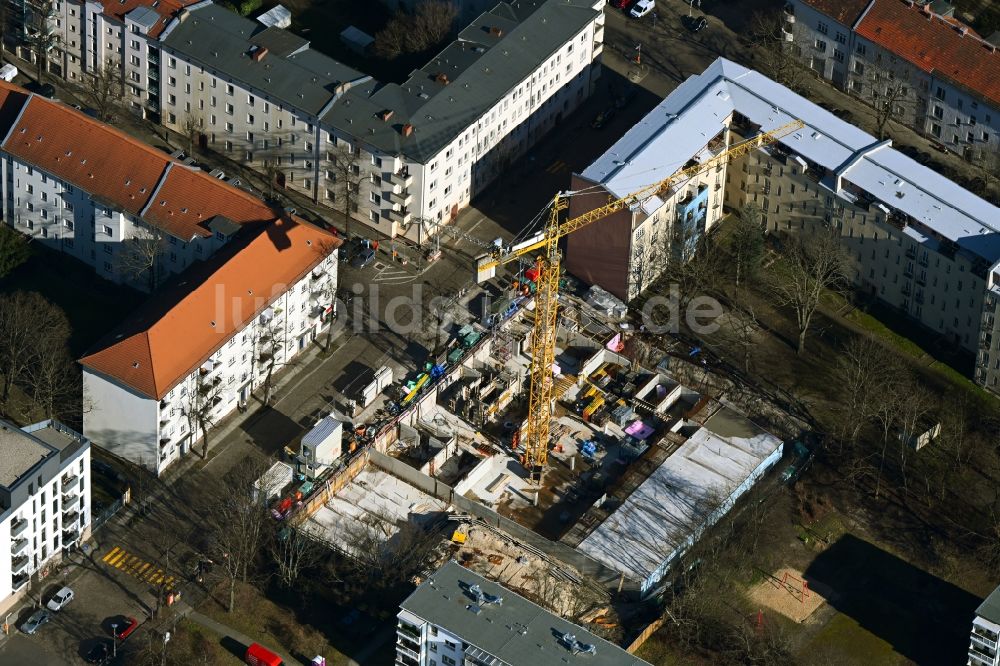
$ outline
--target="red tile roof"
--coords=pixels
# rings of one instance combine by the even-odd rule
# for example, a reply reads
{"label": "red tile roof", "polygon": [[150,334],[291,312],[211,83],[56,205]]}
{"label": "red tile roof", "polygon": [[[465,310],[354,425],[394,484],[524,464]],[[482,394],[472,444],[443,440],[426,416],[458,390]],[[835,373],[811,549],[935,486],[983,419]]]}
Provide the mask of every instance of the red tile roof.
{"label": "red tile roof", "polygon": [[169,22],[170,18],[181,9],[195,3],[199,0],[148,0],[102,0],[103,12],[106,16],[112,17],[123,23],[126,15],[132,10],[143,6],[148,7],[158,13],[161,17],[150,31],[148,35],[152,38],[157,38]]}
{"label": "red tile roof", "polygon": [[963,36],[962,26],[936,15],[925,13],[919,4],[911,6],[904,0],[876,0],[856,29],[858,35],[905,59],[923,71],[948,78],[995,105],[1000,106],[1000,49],[980,40],[970,28]]}
{"label": "red tile roof", "polygon": [[207,265],[203,279],[192,279],[188,272],[172,293],[167,292],[146,307],[96,351],[81,359],[81,365],[110,377],[142,394],[158,400],[205,361],[276,298],[302,278],[341,243],[336,237],[309,224],[290,220],[278,220],[256,230],[248,240],[231,248],[227,246]]}
{"label": "red tile roof", "polygon": [[869,0],[804,0],[804,2],[818,11],[823,13],[831,18],[851,28],[858,18],[871,1]]}
{"label": "red tile roof", "polygon": [[[8,134],[6,126],[0,130],[8,136],[2,143],[3,150],[132,214],[138,214],[155,188],[164,170],[171,160],[166,154],[138,141],[63,104],[31,94]],[[0,82],[1,89],[7,92],[20,91],[16,87]]]}
{"label": "red tile roof", "polygon": [[185,166],[158,150],[110,126],[97,121],[60,102],[29,94],[19,87],[0,81],[0,137],[7,137],[0,146],[14,156],[91,194],[103,202],[134,215],[141,215],[144,220],[185,241],[197,236],[210,236],[207,223],[216,216],[222,216],[240,225],[272,221],[278,214],[259,199],[200,170]]}
{"label": "red tile roof", "polygon": [[238,224],[260,223],[275,219],[277,213],[261,200],[238,188],[233,187],[211,176],[202,170],[185,166],[179,163],[172,163],[158,188],[142,213],[142,220],[168,230],[186,241],[196,235],[210,235],[204,225],[216,215],[221,215]]}

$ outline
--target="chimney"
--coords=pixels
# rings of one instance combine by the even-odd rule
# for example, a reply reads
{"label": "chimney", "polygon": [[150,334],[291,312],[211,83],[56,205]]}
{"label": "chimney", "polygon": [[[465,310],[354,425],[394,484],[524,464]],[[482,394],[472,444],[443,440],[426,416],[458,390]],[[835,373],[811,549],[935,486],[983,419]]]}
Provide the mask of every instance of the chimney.
{"label": "chimney", "polygon": [[964,26],[961,26],[958,31],[961,37],[962,36],[963,37],[967,35],[969,31],[968,27]]}
{"label": "chimney", "polygon": [[436,74],[435,80],[437,83],[441,83],[443,85],[448,85],[450,82],[447,74],[443,73]]}
{"label": "chimney", "polygon": [[265,47],[261,47],[259,46],[252,52],[251,57],[254,62],[261,62],[267,54],[269,50]]}
{"label": "chimney", "polygon": [[502,37],[503,31],[501,27],[497,26],[492,26],[489,30],[489,35],[496,37]]}
{"label": "chimney", "polygon": [[393,110],[384,110],[379,113],[379,118],[384,122],[388,122],[392,118],[393,114]]}
{"label": "chimney", "polygon": [[404,124],[401,131],[404,138],[412,135],[414,129],[412,125],[408,123]]}

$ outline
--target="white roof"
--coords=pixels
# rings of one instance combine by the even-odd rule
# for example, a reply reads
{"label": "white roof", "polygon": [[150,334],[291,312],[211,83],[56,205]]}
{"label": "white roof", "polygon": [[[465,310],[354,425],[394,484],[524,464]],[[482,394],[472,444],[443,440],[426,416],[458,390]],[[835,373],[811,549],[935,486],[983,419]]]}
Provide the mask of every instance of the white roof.
{"label": "white roof", "polygon": [[776,437],[765,432],[748,437],[723,437],[703,427],[696,431],[624,500],[622,505],[579,544],[579,550],[636,580],[645,581],[684,544],[694,528],[704,526],[710,515],[783,443]]}
{"label": "white roof", "polygon": [[[580,175],[605,186],[614,196],[622,196],[669,176],[699,154],[735,110],[768,132],[799,118],[806,126],[780,140],[788,149],[850,181],[890,207],[902,211],[950,240],[992,262],[1000,260],[1000,209],[829,112],[757,72],[720,58],[701,74],[689,78]],[[651,200],[645,207],[654,210],[660,202]]]}
{"label": "white roof", "polygon": [[288,28],[291,24],[291,13],[289,9],[279,4],[270,10],[257,17],[258,22],[269,27]]}
{"label": "white roof", "polygon": [[337,433],[344,423],[331,416],[326,416],[317,423],[302,439],[302,443],[307,445],[320,446],[330,437]]}

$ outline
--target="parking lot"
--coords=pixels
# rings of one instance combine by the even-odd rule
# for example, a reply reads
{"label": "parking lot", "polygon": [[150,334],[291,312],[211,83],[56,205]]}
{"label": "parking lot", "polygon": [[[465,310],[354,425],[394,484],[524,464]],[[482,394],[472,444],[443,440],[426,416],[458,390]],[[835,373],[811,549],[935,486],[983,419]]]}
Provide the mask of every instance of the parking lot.
{"label": "parking lot", "polygon": [[[123,623],[123,617],[134,617],[141,623],[148,617],[149,599],[140,586],[127,586],[114,574],[99,564],[100,557],[88,558],[78,554],[75,558],[78,563],[70,564],[40,587],[42,603],[47,602],[64,584],[74,591],[74,599],[61,610],[51,613],[52,619],[38,628],[35,634],[28,636],[21,631],[22,624],[35,610],[39,601],[37,597],[27,599],[13,611],[9,635],[0,644],[0,663],[16,665],[47,666],[64,666],[68,664],[83,663],[85,654],[100,640],[110,641],[113,623]],[[119,658],[110,663],[125,663],[123,656],[136,651],[149,639],[141,624],[124,642],[119,642],[117,650]]]}

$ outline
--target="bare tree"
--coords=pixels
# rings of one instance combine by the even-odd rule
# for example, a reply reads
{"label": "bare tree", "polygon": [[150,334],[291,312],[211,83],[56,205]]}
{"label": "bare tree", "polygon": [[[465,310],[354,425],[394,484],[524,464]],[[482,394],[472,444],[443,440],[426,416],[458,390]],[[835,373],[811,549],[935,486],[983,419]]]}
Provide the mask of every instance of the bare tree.
{"label": "bare tree", "polygon": [[301,574],[315,566],[328,554],[326,548],[301,531],[289,526],[274,534],[269,543],[269,553],[276,568],[279,579],[285,588],[292,588]]}
{"label": "bare tree", "polygon": [[439,534],[411,521],[398,525],[388,518],[371,515],[355,523],[349,530],[344,548],[352,563],[351,572],[369,586],[384,589],[407,581],[423,567],[440,541]]}
{"label": "bare tree", "polygon": [[86,103],[93,108],[99,119],[105,122],[113,122],[117,119],[124,100],[124,86],[121,76],[121,69],[117,61],[113,58],[108,58],[102,66],[94,71],[89,71],[84,74],[82,83],[79,89],[81,95]]}
{"label": "bare tree", "polygon": [[25,39],[36,60],[37,70],[37,79],[39,83],[44,82],[45,74],[47,70],[50,51],[61,43],[61,38],[52,25],[56,18],[55,3],[51,0],[37,0],[29,5]]}
{"label": "bare tree", "polygon": [[259,492],[255,484],[266,472],[268,460],[253,454],[236,464],[227,474],[224,482],[213,486],[203,499],[201,514],[205,521],[209,551],[214,561],[221,566],[228,580],[228,612],[232,612],[235,604],[235,587],[237,581],[247,582],[254,572],[254,568],[268,529],[272,525],[267,503],[267,493]]}
{"label": "bare tree", "polygon": [[841,438],[855,444],[862,429],[874,418],[879,398],[888,388],[888,384],[894,381],[894,376],[899,368],[897,357],[887,353],[881,345],[866,337],[856,336],[850,339],[838,356],[835,376],[842,386],[843,394],[841,405]]}
{"label": "bare tree", "polygon": [[345,229],[345,237],[350,238],[350,227],[353,213],[357,212],[361,189],[360,185],[369,175],[361,166],[360,155],[359,151],[337,141],[337,146],[328,152],[328,160],[331,164],[331,169],[334,180],[332,191],[334,195],[333,206],[342,210]]}
{"label": "bare tree", "polygon": [[764,255],[764,229],[763,214],[757,203],[749,202],[741,210],[739,216],[734,220],[731,236],[730,250],[733,256],[735,273],[735,284],[738,288],[742,280],[751,281],[755,278]]}
{"label": "bare tree", "polygon": [[58,418],[69,421],[76,421],[72,409],[79,397],[81,389],[80,375],[76,370],[74,362],[66,346],[69,328],[67,323],[67,328],[39,332],[40,336],[39,343],[43,351],[37,355],[34,361],[27,370],[25,381],[35,409],[47,418]]}
{"label": "bare tree", "polygon": [[862,81],[860,90],[854,89],[872,106],[876,132],[880,140],[886,138],[886,128],[890,120],[896,120],[908,125],[906,117],[908,109],[911,105],[912,79],[909,68],[903,63],[885,62],[880,53],[875,62],[863,63],[859,62],[855,64],[855,75],[859,75]]}
{"label": "bare tree", "polygon": [[796,89],[800,86],[808,71],[800,59],[797,45],[788,40],[786,30],[791,30],[791,25],[785,21],[781,10],[756,12],[752,17],[749,34],[751,42],[755,48],[753,55],[757,69],[773,80],[791,89]]}
{"label": "bare tree", "polygon": [[260,317],[253,330],[253,363],[255,376],[262,374],[262,385],[263,391],[262,402],[265,406],[270,405],[273,396],[274,380],[274,372],[279,362],[279,358],[284,350],[284,343],[282,332],[277,320],[282,313],[280,309],[274,308],[269,318]]}
{"label": "bare tree", "polygon": [[776,271],[771,277],[770,288],[777,305],[791,307],[795,315],[798,335],[797,352],[803,355],[810,325],[824,292],[841,288],[846,282],[846,256],[838,238],[834,234],[819,233],[808,237],[796,236],[784,236],[785,253],[784,270]]}
{"label": "bare tree", "polygon": [[0,279],[4,278],[20,265],[27,261],[31,254],[28,237],[16,231],[7,224],[0,222]]}
{"label": "bare tree", "polygon": [[427,50],[443,41],[451,31],[458,13],[456,6],[452,3],[432,0],[420,3],[412,14],[400,7],[385,27],[375,35],[375,54],[385,59],[394,59],[406,53],[417,53]]}
{"label": "bare tree", "polygon": [[207,457],[207,450],[209,443],[209,431],[216,425],[215,409],[221,397],[222,386],[220,377],[208,379],[204,370],[200,369],[195,374],[195,380],[194,385],[188,394],[186,413],[192,440],[197,441],[200,432],[202,441],[202,458]]}
{"label": "bare tree", "polygon": [[185,118],[181,128],[187,142],[187,154],[192,155],[204,128],[204,118],[199,114],[189,113]]}
{"label": "bare tree", "polygon": [[986,146],[971,150],[967,156],[971,164],[975,167],[978,177],[982,182],[982,188],[974,187],[970,188],[978,191],[981,196],[988,197],[1000,180],[1000,148],[992,144],[987,144]]}
{"label": "bare tree", "polygon": [[167,234],[159,227],[153,224],[137,226],[132,236],[122,241],[122,250],[117,259],[117,267],[120,273],[129,279],[144,283],[150,292],[154,292],[164,277],[161,268],[168,246]]}
{"label": "bare tree", "polygon": [[[0,399],[6,404],[12,387],[16,384],[26,387],[30,393],[31,369],[44,354],[55,353],[64,348],[69,336],[69,324],[63,311],[36,292],[16,292],[10,295],[0,295],[0,367],[3,373],[3,385]],[[53,350],[49,345],[57,345]]]}

